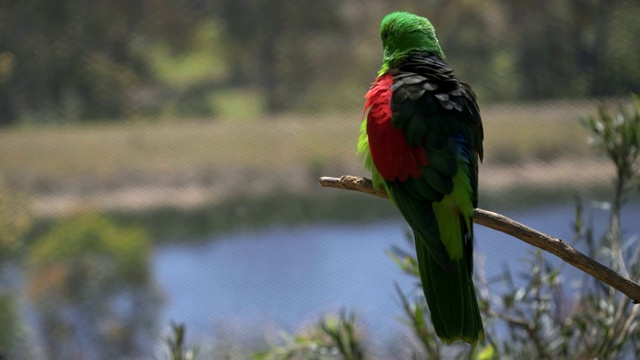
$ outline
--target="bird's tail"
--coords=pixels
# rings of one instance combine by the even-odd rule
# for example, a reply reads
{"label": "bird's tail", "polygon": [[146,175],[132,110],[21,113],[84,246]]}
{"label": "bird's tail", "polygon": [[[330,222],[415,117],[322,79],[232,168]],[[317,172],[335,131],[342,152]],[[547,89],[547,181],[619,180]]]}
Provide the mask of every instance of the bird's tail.
{"label": "bird's tail", "polygon": [[[472,259],[468,259],[467,256],[472,256],[471,252],[463,251],[463,256],[459,259],[452,260],[446,268],[440,264],[428,253],[423,241],[417,235],[415,239],[419,267],[423,289],[430,311],[433,325],[438,336],[442,341],[448,344],[460,340],[467,342],[474,345],[483,340],[484,336],[483,326],[478,305],[475,289],[472,278]],[[455,231],[453,236],[459,236],[458,241],[464,241],[465,236],[469,237],[473,234],[466,229],[466,223],[462,218],[456,217],[459,225],[452,228],[461,230]],[[471,237],[466,241],[471,242]]]}

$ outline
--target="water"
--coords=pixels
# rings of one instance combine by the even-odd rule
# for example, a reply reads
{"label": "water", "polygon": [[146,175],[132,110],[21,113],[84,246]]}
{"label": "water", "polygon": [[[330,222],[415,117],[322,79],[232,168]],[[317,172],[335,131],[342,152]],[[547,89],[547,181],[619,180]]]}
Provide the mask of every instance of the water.
{"label": "water", "polygon": [[[405,328],[396,318],[401,315],[400,303],[393,286],[396,281],[406,294],[411,292],[415,281],[404,274],[385,252],[394,245],[412,251],[404,235],[407,228],[402,220],[356,225],[315,224],[290,228],[277,228],[258,231],[243,231],[219,236],[213,241],[200,245],[165,245],[156,250],[153,262],[154,271],[166,300],[162,324],[168,324],[169,320],[185,323],[193,337],[206,341],[232,329],[241,333],[262,334],[266,332],[284,330],[291,333],[315,321],[323,314],[335,312],[343,308],[356,311],[359,323],[363,323],[370,337],[382,339]],[[476,254],[484,259],[484,268],[487,278],[497,275],[508,266],[515,274],[528,271],[524,260],[534,248],[516,239],[480,226],[476,226]],[[503,214],[548,234],[568,241],[572,239],[572,222],[574,218],[574,208],[569,205],[537,208]],[[640,203],[624,207],[622,223],[627,233],[640,234]],[[608,212],[591,207],[586,214],[592,219],[599,235],[608,218]],[[580,271],[567,265],[562,274],[565,278],[576,279],[582,276]]]}

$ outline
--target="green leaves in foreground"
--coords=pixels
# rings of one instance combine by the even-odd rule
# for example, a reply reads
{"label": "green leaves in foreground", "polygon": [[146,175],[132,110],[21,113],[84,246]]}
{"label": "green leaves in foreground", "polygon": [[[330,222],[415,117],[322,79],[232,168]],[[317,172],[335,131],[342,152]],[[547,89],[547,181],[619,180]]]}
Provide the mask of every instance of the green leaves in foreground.
{"label": "green leaves in foreground", "polygon": [[632,103],[626,106],[622,104],[618,105],[618,112],[612,115],[604,104],[599,107],[598,117],[589,116],[580,120],[590,131],[591,133],[590,143],[597,149],[609,157],[615,165],[618,172],[618,176],[623,183],[631,180],[638,171],[640,166],[640,97],[634,94],[632,97]]}
{"label": "green leaves in foreground", "polygon": [[166,346],[168,347],[170,359],[173,360],[195,360],[197,351],[193,349],[188,348],[186,344],[186,326],[183,324],[178,324],[171,322],[171,332],[165,341]]}
{"label": "green leaves in foreground", "polygon": [[258,360],[316,359],[334,359],[338,358],[346,360],[364,360],[364,351],[361,342],[361,335],[357,328],[355,315],[342,312],[337,316],[333,315],[323,318],[318,325],[310,330],[294,336],[282,335],[283,345],[273,345],[270,350],[254,354],[253,359]]}
{"label": "green leaves in foreground", "polygon": [[148,234],[141,228],[120,225],[108,217],[98,214],[77,214],[59,221],[44,235],[36,239],[26,252],[24,264],[29,298],[37,315],[38,328],[45,338],[43,351],[59,358],[139,358],[154,340],[155,322],[159,308],[159,302],[150,271],[151,246]]}

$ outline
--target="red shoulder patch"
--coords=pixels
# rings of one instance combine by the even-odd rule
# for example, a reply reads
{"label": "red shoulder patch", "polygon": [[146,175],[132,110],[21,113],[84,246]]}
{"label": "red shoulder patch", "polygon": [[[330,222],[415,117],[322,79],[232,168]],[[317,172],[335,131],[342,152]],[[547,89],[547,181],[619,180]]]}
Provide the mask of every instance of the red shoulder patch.
{"label": "red shoulder patch", "polygon": [[408,147],[402,129],[394,129],[391,123],[392,114],[391,105],[393,78],[391,74],[383,74],[377,78],[366,95],[364,114],[367,118],[367,131],[370,153],[375,166],[384,179],[392,181],[396,180],[405,181],[410,176],[414,178],[421,178],[420,166],[427,166],[429,161],[422,147]]}

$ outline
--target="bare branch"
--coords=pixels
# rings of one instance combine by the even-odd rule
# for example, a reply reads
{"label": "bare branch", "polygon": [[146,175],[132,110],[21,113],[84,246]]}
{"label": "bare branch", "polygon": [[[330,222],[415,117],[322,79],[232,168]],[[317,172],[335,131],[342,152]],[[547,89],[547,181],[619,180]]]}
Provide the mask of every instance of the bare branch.
{"label": "bare branch", "polygon": [[[575,267],[616,289],[632,299],[635,304],[640,303],[640,286],[635,282],[621,275],[575,249],[561,239],[549,236],[515,221],[500,214],[480,209],[475,209],[473,221],[480,225],[502,232],[555,255]],[[356,176],[346,175],[339,178],[323,177],[319,179],[321,186],[358,191],[387,199],[386,192],[374,189],[370,179]]]}
{"label": "bare branch", "polygon": [[327,177],[322,177],[319,179],[321,186],[325,187],[329,187],[341,189],[352,190],[361,192],[373,195],[384,198],[388,198],[386,192],[377,190],[373,188],[372,180],[363,177],[348,175],[344,175],[339,178]]}

